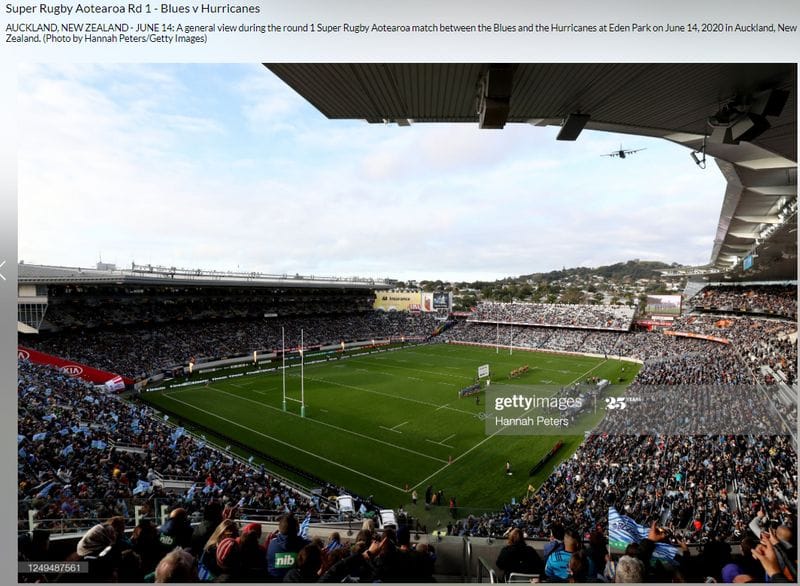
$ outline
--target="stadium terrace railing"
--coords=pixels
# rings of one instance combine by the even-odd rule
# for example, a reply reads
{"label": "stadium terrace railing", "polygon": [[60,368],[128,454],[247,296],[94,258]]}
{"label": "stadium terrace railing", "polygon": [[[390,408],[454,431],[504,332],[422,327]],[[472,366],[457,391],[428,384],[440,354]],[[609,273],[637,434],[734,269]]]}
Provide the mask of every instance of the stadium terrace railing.
{"label": "stadium terrace railing", "polygon": [[222,271],[169,267],[154,265],[139,265],[132,263],[130,270],[120,269],[114,269],[114,273],[139,277],[152,277],[159,278],[163,277],[189,279],[235,280],[258,281],[296,281],[325,282],[386,285],[390,285],[392,281],[384,278],[342,277],[306,275],[271,274],[256,272]]}
{"label": "stadium terrace railing", "polygon": [[494,319],[467,319],[467,323],[475,323],[508,326],[531,327],[538,327],[556,329],[570,329],[594,331],[626,332],[630,331],[631,324],[634,322],[632,316],[625,327],[605,327],[597,325],[593,326],[570,325],[564,324],[557,324],[541,322],[532,322],[502,321]]}
{"label": "stadium terrace railing", "polygon": [[498,578],[496,573],[489,563],[481,556],[478,559],[478,570],[476,582],[479,583],[484,583],[486,578],[488,577],[490,583],[494,584],[499,582]]}
{"label": "stadium terrace railing", "polygon": [[[63,517],[39,517],[40,510],[25,507],[31,503],[27,501],[18,501],[18,533],[31,532],[35,529],[46,530],[52,535],[81,535],[97,524],[107,521],[109,517],[94,515],[67,518]],[[147,499],[143,498],[115,499],[115,504],[120,507],[118,511],[125,520],[127,529],[131,529],[144,519],[148,519],[158,526],[166,522],[170,512],[173,508],[182,504],[181,496],[170,498]],[[277,523],[278,518],[286,512],[284,510],[251,508],[243,507],[238,510],[237,518],[231,519],[240,524],[252,522]],[[310,525],[324,530],[326,525],[341,523],[340,514],[331,512],[318,512],[315,517],[319,519]],[[78,499],[71,503],[86,510],[96,509],[107,502],[103,499]],[[200,523],[199,515],[191,521],[193,525]],[[359,519],[352,519],[360,524]]]}

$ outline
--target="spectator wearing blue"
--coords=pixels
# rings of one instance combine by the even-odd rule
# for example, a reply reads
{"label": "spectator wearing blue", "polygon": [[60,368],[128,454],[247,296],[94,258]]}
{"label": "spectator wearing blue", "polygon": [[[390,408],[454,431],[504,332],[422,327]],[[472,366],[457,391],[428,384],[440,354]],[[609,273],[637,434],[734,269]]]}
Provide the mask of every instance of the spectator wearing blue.
{"label": "spectator wearing blue", "polygon": [[574,530],[570,529],[565,531],[564,538],[564,549],[553,551],[547,558],[545,566],[545,575],[549,581],[566,582],[569,578],[569,564],[572,556],[580,547],[580,537]]}
{"label": "spectator wearing blue", "polygon": [[282,516],[279,520],[278,529],[279,533],[270,541],[267,553],[268,574],[278,581],[282,581],[289,570],[294,568],[298,553],[310,542],[298,535],[299,525],[296,518],[292,514]]}
{"label": "spectator wearing blue", "polygon": [[168,519],[161,528],[160,533],[159,540],[165,551],[172,551],[175,547],[190,548],[193,534],[193,529],[189,521],[186,510],[182,508],[175,508],[170,514]]}
{"label": "spectator wearing blue", "polygon": [[564,549],[564,542],[565,528],[559,523],[552,523],[550,531],[550,541],[543,547],[543,552],[545,560],[555,551],[562,550]]}

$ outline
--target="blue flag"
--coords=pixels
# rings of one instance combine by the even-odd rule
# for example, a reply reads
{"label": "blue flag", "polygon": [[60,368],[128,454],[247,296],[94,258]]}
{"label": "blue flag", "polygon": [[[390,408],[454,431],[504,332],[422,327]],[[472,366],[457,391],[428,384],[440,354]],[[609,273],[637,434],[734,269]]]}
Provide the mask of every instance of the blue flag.
{"label": "blue flag", "polygon": [[[612,548],[623,550],[631,543],[638,543],[647,537],[649,532],[648,528],[641,525],[629,517],[620,514],[614,507],[610,507],[608,515],[609,529],[609,544]],[[653,555],[654,558],[667,561],[673,560],[678,551],[678,547],[662,543],[657,543]]]}
{"label": "blue flag", "polygon": [[311,517],[311,512],[309,511],[300,525],[298,533],[298,536],[304,539],[308,539],[308,534]]}
{"label": "blue flag", "polygon": [[55,487],[57,483],[56,481],[52,481],[43,487],[37,495],[37,497],[42,498],[43,498],[47,497],[50,491]]}
{"label": "blue flag", "polygon": [[33,434],[32,439],[34,441],[41,441],[45,439],[46,439],[47,435],[46,431],[41,433]]}
{"label": "blue flag", "polygon": [[61,455],[64,456],[68,456],[68,455],[73,453],[74,451],[73,444],[70,444],[61,450]]}

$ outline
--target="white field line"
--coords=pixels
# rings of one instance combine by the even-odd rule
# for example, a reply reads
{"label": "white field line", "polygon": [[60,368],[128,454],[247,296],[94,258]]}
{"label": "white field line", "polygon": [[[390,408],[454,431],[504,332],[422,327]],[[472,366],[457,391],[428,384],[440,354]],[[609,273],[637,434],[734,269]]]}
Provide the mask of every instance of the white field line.
{"label": "white field line", "polygon": [[400,434],[402,434],[402,432],[394,429],[395,428],[389,428],[381,425],[381,426],[378,427],[384,430]]}
{"label": "white field line", "polygon": [[[468,411],[446,406],[441,406],[435,403],[420,400],[382,392],[374,390],[320,378],[305,376],[305,379],[317,382],[319,382],[374,394],[387,397],[411,402],[433,407],[441,407],[449,410],[466,414],[474,417],[474,413]],[[298,375],[293,374],[289,376],[300,377]]]}
{"label": "white field line", "polygon": [[323,461],[379,483],[396,490],[405,493],[404,489],[391,484],[355,469],[326,458],[315,453],[298,447],[289,443],[264,433],[253,429],[214,413],[182,400],[176,398],[170,394],[164,394],[174,401],[184,404],[196,410],[261,436],[271,440],[275,442]]}
{"label": "white field line", "polygon": [[[508,427],[509,426],[504,426],[482,440],[474,446],[458,456],[450,463],[445,465],[412,487],[411,490],[418,488],[426,482],[437,475],[444,470],[450,465],[454,464],[459,460],[476,449]],[[592,372],[606,362],[607,360],[602,361],[604,362],[599,363],[570,383],[568,384],[573,384]],[[527,414],[532,408],[522,414],[523,415]]]}
{"label": "white field line", "polygon": [[[395,444],[388,442],[354,431],[332,424],[315,419],[308,418],[304,418],[297,414],[289,412],[285,412],[281,409],[248,398],[239,396],[217,388],[210,386],[211,390],[242,400],[248,401],[258,405],[284,414],[338,430],[355,436],[388,446],[439,462],[444,462],[441,459]],[[287,397],[287,400],[292,400],[299,402],[298,400]]]}
{"label": "white field line", "polygon": [[454,447],[450,445],[440,442],[436,442],[432,440],[426,438],[425,441],[435,445],[438,445],[452,449],[454,449]]}

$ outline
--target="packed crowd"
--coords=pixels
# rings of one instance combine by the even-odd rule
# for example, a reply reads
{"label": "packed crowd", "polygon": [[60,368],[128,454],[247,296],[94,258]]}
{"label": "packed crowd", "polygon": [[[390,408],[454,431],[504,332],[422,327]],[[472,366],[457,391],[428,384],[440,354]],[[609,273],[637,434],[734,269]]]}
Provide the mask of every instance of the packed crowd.
{"label": "packed crowd", "polygon": [[515,303],[487,302],[479,302],[469,319],[469,321],[544,326],[619,330],[626,331],[630,328],[636,308],[622,305],[547,304],[514,302]]}
{"label": "packed crowd", "polygon": [[351,313],[371,310],[375,294],[370,290],[312,289],[272,289],[173,287],[158,287],[138,288],[106,286],[94,287],[89,286],[51,285],[48,289],[48,309],[42,329],[78,328],[83,329],[105,329],[111,326],[148,325],[178,321],[204,321],[224,319],[262,319],[266,313],[288,317],[311,315]]}
{"label": "packed crowd", "polygon": [[[642,332],[602,332],[552,328],[514,326],[461,322],[446,333],[447,340],[508,346],[631,357],[642,361],[667,357],[683,352],[706,352],[715,346],[704,340]],[[767,366],[790,386],[797,383],[797,326],[794,322],[746,317],[715,316],[706,314],[692,314],[674,320],[671,330],[729,339],[755,372],[760,373],[760,366]],[[768,384],[775,383],[770,374],[762,374],[761,379]]]}
{"label": "packed crowd", "polygon": [[[736,317],[694,313],[675,320],[671,329],[680,332],[686,332],[729,339],[740,351],[742,355],[752,364],[753,370],[758,371],[761,366],[767,366],[776,373],[789,385],[794,385],[797,379],[797,323],[780,320],[745,317]],[[774,383],[769,374],[763,376],[766,383]]]}
{"label": "packed crowd", "polygon": [[797,455],[790,435],[773,435],[775,426],[771,405],[753,388],[751,376],[732,347],[713,342],[648,333],[619,335],[614,352],[642,358],[645,364],[626,393],[627,401],[632,397],[656,398],[649,411],[637,408],[633,402],[607,418],[570,459],[560,464],[537,492],[517,504],[507,505],[501,513],[468,519],[459,530],[472,535],[500,535],[511,527],[521,527],[528,536],[546,537],[552,524],[563,520],[587,535],[598,525],[605,526],[610,505],[639,520],[652,519],[693,541],[739,538],[745,535],[749,520],[760,510],[782,523],[794,527],[797,520]]}
{"label": "packed crowd", "polygon": [[715,310],[721,310],[734,312],[763,313],[797,319],[797,287],[789,285],[763,285],[759,286],[710,286],[703,289],[686,302],[691,307]]}
{"label": "packed crowd", "polygon": [[[260,468],[241,462],[174,427],[148,407],[124,403],[118,398],[48,367],[18,362],[18,513],[21,524],[27,522],[29,509],[36,511],[36,521],[42,527],[63,530],[86,528],[98,520],[118,515],[131,518],[135,505],[143,505],[150,516],[157,514],[156,504],[179,505],[191,516],[199,515],[208,499],[216,499],[235,510],[258,509],[274,516],[289,512],[322,514],[326,509],[326,501],[317,496],[307,497],[283,484]],[[177,494],[168,493],[159,480],[164,478],[185,480],[191,487]]]}
{"label": "packed crowd", "polygon": [[507,533],[507,544],[500,551],[496,561],[503,582],[553,582],[586,583],[611,582],[618,583],[755,582],[792,583],[797,581],[796,555],[798,550],[793,542],[794,533],[790,527],[781,526],[773,531],[759,531],[757,536],[747,536],[739,541],[740,551],[735,553],[729,544],[718,541],[708,542],[701,551],[693,551],[683,540],[675,545],[669,543],[673,536],[671,532],[654,522],[649,527],[641,527],[647,536],[638,541],[626,544],[624,555],[618,557],[607,554],[608,541],[602,531],[596,530],[585,536],[572,527],[556,522],[550,526],[549,539],[540,554],[525,542],[525,533],[520,528],[510,528]]}
{"label": "packed crowd", "polygon": [[643,361],[671,356],[684,352],[701,352],[710,346],[707,341],[642,332],[602,332],[528,326],[499,326],[467,322],[461,322],[445,333],[446,340],[486,344],[550,350],[624,356]]}
{"label": "packed crowd", "polygon": [[256,320],[234,320],[162,324],[157,327],[112,328],[101,333],[81,330],[60,333],[48,337],[20,336],[20,344],[98,368],[133,378],[142,378],[179,365],[184,367],[192,356],[198,362],[234,356],[249,355],[254,351],[269,352],[280,349],[282,345],[281,328],[285,328],[285,348],[300,347],[301,329],[305,347],[376,338],[425,338],[431,335],[438,323],[431,314],[369,311],[370,312],[322,317],[273,318]]}
{"label": "packed crowd", "polygon": [[621,512],[640,520],[653,519],[689,541],[700,542],[715,538],[742,538],[746,533],[748,523],[759,510],[766,509],[770,517],[790,526],[797,525],[796,453],[786,436],[661,436],[591,435],[573,456],[558,466],[537,492],[514,504],[508,504],[500,513],[468,519],[457,532],[480,536],[501,535],[510,527],[521,527],[529,537],[546,538],[553,523],[565,522],[587,535],[597,526],[606,526],[609,507],[614,506]]}
{"label": "packed crowd", "polygon": [[[117,517],[95,524],[81,539],[66,561],[82,561],[88,565],[88,574],[81,574],[81,582],[150,582],[163,583],[230,582],[260,583],[273,582],[309,583],[316,582],[432,582],[436,557],[433,547],[424,543],[412,545],[408,526],[377,532],[371,520],[367,520],[352,540],[344,540],[334,531],[326,541],[308,535],[308,527],[292,514],[281,515],[275,532],[265,534],[262,524],[253,522],[242,526],[233,520],[233,516],[216,501],[211,501],[205,509],[202,521],[193,526],[185,509],[177,506],[170,512],[168,520],[159,526],[148,519],[141,520],[130,535],[126,534],[124,519]],[[19,556],[21,561],[47,560],[48,539],[40,532],[35,539],[20,539]],[[20,574],[20,581],[44,581],[45,574]]]}

